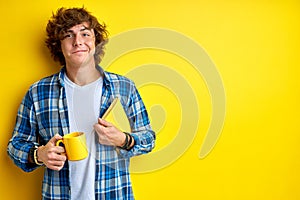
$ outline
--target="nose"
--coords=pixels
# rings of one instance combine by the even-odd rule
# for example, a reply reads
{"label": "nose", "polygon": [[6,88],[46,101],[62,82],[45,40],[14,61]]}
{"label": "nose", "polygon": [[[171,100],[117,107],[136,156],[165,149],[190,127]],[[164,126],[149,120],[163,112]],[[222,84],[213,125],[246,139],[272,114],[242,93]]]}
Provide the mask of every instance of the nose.
{"label": "nose", "polygon": [[79,46],[81,46],[83,43],[82,39],[80,35],[75,35],[74,38],[73,45],[74,47]]}

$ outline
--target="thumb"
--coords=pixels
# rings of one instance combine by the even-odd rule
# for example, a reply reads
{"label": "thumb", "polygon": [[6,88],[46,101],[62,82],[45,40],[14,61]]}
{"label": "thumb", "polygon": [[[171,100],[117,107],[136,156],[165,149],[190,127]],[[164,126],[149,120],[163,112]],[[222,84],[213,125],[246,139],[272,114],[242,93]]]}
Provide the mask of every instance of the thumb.
{"label": "thumb", "polygon": [[49,141],[48,143],[50,143],[55,146],[57,141],[63,138],[61,137],[63,136],[58,135],[60,134],[55,134]]}

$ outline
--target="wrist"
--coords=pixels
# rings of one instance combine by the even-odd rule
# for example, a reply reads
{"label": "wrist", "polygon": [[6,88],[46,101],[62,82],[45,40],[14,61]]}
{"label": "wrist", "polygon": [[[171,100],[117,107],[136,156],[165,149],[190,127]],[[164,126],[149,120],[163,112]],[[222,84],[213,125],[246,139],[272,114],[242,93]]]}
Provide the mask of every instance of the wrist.
{"label": "wrist", "polygon": [[29,162],[39,166],[43,165],[43,162],[40,162],[38,159],[38,154],[37,156],[38,150],[39,147],[37,146],[35,146],[31,148],[29,154]]}
{"label": "wrist", "polygon": [[118,147],[122,148],[127,146],[126,145],[128,144],[128,136],[123,132],[122,133],[121,131],[122,137],[123,135],[122,140],[123,141]]}
{"label": "wrist", "polygon": [[43,162],[40,155],[41,155],[40,152],[41,154],[41,149],[45,147],[42,145],[43,146],[39,146],[36,151],[36,158],[37,162],[42,163],[43,163]]}
{"label": "wrist", "polygon": [[126,150],[131,150],[133,147],[135,143],[134,139],[129,133],[125,132],[123,132],[125,136],[125,140],[122,145],[123,146],[119,146],[119,148]]}

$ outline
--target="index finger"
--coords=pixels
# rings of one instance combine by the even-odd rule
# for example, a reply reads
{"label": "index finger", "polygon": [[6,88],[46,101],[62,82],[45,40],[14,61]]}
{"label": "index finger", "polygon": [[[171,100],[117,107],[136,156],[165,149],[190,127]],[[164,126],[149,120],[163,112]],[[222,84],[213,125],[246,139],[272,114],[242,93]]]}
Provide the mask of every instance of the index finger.
{"label": "index finger", "polygon": [[65,148],[61,146],[56,146],[53,148],[53,152],[58,153],[58,154],[65,153]]}
{"label": "index finger", "polygon": [[98,123],[103,126],[107,127],[112,126],[112,124],[105,120],[101,118],[98,118]]}

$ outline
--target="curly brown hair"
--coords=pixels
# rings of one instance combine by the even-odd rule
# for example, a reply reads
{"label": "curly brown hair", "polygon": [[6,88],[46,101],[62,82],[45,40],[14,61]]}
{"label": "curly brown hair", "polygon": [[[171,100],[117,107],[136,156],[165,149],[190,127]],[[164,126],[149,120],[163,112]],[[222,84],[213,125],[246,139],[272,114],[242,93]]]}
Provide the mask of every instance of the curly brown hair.
{"label": "curly brown hair", "polygon": [[63,7],[59,8],[55,14],[53,13],[46,27],[46,31],[47,35],[45,42],[46,46],[49,48],[51,55],[55,61],[58,61],[61,65],[65,65],[65,59],[61,47],[61,40],[63,39],[63,35],[67,30],[76,25],[80,24],[84,22],[89,22],[89,28],[94,30],[95,36],[95,45],[96,47],[94,56],[95,64],[99,64],[104,53],[104,46],[108,40],[108,33],[106,29],[106,25],[98,22],[97,18],[92,15],[84,8],[71,8],[67,9]]}

